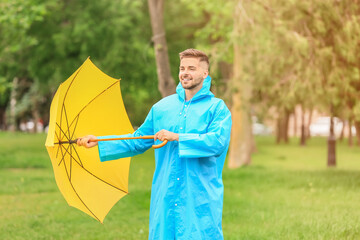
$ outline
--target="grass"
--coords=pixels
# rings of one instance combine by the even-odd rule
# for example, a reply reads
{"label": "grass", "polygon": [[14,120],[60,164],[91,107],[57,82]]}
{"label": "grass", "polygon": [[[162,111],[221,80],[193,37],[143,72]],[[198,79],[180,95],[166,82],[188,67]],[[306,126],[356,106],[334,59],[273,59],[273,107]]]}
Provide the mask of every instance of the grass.
{"label": "grass", "polygon": [[[273,139],[269,137],[256,138],[258,151],[253,155],[252,166],[231,170],[225,166],[223,174],[225,188],[223,216],[223,226],[225,240],[236,239],[317,239],[360,239],[360,200],[360,148],[348,148],[344,142],[337,145],[337,168],[328,169],[326,165],[326,139],[318,138],[311,139],[307,147],[299,147],[295,138],[289,145],[275,145]],[[151,150],[142,155],[133,158],[130,173],[129,186],[130,194],[116,204],[106,218],[103,225],[76,209],[69,207],[57,188],[49,159],[44,144],[46,135],[13,134],[0,132],[0,239],[124,239],[129,240],[147,239],[149,208],[152,175],[154,167],[153,154]]]}

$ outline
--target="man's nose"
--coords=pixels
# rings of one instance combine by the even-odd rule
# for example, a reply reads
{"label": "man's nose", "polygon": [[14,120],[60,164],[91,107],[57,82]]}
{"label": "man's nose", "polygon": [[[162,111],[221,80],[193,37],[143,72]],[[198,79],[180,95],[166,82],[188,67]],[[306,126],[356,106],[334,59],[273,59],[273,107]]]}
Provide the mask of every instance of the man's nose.
{"label": "man's nose", "polygon": [[182,75],[183,78],[188,78],[190,76],[186,73],[185,73],[183,74]]}

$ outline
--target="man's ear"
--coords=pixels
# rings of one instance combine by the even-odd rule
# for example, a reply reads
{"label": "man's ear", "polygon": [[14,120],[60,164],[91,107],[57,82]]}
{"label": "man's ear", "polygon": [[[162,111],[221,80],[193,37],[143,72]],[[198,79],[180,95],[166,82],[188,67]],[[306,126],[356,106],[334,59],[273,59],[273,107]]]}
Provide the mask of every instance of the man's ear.
{"label": "man's ear", "polygon": [[204,63],[206,62],[201,62],[200,60],[200,67],[204,70],[203,75],[203,79],[204,79],[209,75],[209,71],[208,67],[209,68],[208,64]]}
{"label": "man's ear", "polygon": [[203,74],[203,79],[204,79],[209,75],[209,71],[207,70],[205,70]]}

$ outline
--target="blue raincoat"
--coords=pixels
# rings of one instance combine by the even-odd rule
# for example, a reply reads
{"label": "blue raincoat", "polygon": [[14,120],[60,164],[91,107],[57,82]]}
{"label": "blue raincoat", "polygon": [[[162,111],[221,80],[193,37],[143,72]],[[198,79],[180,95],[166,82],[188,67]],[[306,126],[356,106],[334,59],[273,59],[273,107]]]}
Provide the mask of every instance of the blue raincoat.
{"label": "blue raincoat", "polygon": [[[203,86],[190,101],[185,102],[185,91],[179,82],[177,89],[177,94],[165,97],[153,106],[144,122],[133,134],[109,137],[135,136],[152,135],[163,129],[179,134],[179,141],[168,142],[164,147],[155,150],[155,161],[156,165],[152,185],[150,212],[149,239],[180,240],[223,239],[222,226],[223,191],[222,172],[226,154],[228,149],[232,122],[230,112],[223,101],[217,98],[210,92],[211,78],[207,77],[203,82]],[[151,140],[131,140],[98,142],[100,161],[107,161],[131,156],[142,153],[151,147],[155,141]],[[110,136],[98,137],[105,138]]]}

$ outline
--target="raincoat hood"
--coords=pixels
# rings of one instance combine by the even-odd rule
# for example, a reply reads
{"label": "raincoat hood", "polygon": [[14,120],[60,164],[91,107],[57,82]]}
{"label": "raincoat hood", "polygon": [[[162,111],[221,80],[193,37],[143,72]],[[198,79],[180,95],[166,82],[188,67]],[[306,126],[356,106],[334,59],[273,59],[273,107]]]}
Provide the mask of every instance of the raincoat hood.
{"label": "raincoat hood", "polygon": [[[208,75],[203,81],[203,85],[201,89],[196,93],[192,99],[192,101],[194,101],[206,96],[210,96],[212,97],[215,95],[210,91],[211,83],[211,77]],[[185,90],[182,86],[181,82],[179,82],[178,87],[177,85],[176,91],[179,97],[184,101],[185,101],[186,97],[185,96]]]}

